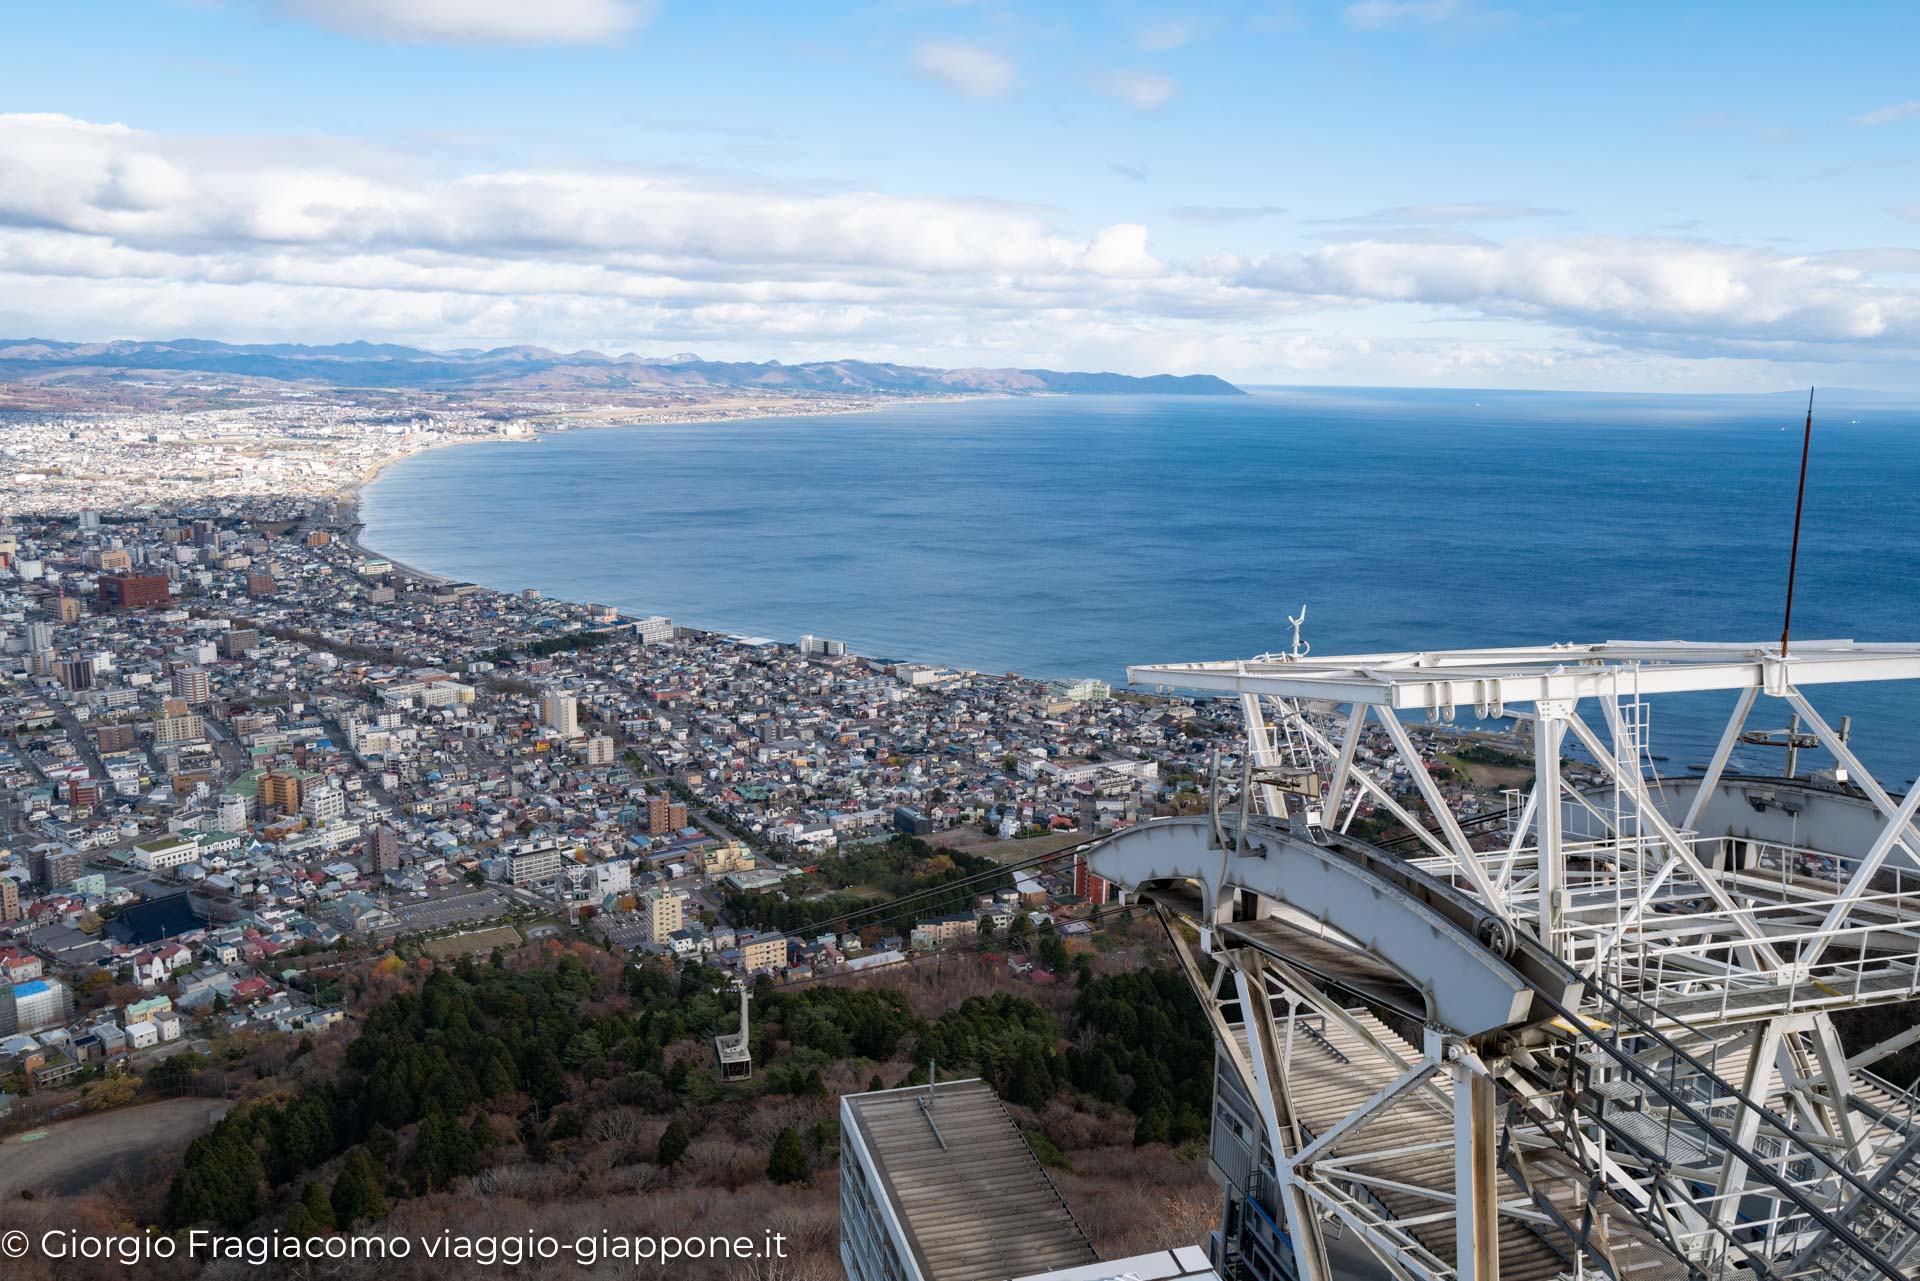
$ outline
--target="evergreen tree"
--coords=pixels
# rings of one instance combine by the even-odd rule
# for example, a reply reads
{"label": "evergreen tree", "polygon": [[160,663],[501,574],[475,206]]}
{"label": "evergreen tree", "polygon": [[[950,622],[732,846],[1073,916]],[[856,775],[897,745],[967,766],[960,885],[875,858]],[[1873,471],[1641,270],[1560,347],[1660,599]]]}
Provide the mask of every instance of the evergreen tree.
{"label": "evergreen tree", "polygon": [[1170,1122],[1168,1111],[1164,1106],[1156,1105],[1138,1118],[1133,1141],[1136,1147],[1154,1143],[1165,1143],[1169,1140]]}
{"label": "evergreen tree", "polygon": [[810,1179],[810,1172],[804,1146],[797,1131],[790,1126],[782,1130],[773,1144],[767,1169],[768,1178],[775,1183],[785,1185],[807,1183]]}
{"label": "evergreen tree", "polygon": [[568,1086],[559,1062],[551,1049],[543,1046],[537,1055],[530,1077],[531,1092],[536,1101],[544,1108],[550,1108],[568,1097]]}
{"label": "evergreen tree", "polygon": [[663,1167],[669,1167],[678,1163],[688,1148],[690,1140],[684,1125],[679,1118],[675,1117],[671,1120],[660,1138],[656,1155],[656,1163]]}
{"label": "evergreen tree", "polygon": [[335,1217],[326,1190],[316,1181],[309,1180],[304,1187],[301,1196],[301,1203],[320,1232],[330,1232],[336,1228]]}
{"label": "evergreen tree", "polygon": [[310,1181],[304,1187],[301,1195],[286,1216],[282,1229],[284,1235],[305,1239],[326,1235],[332,1231],[333,1215],[330,1203],[325,1192],[317,1182]]}
{"label": "evergreen tree", "polygon": [[323,1235],[303,1204],[296,1203],[288,1213],[283,1223],[282,1235],[304,1239]]}
{"label": "evergreen tree", "polygon": [[378,1171],[364,1148],[357,1148],[350,1153],[333,1186],[331,1200],[336,1225],[344,1231],[361,1221],[377,1221],[387,1216],[388,1207],[381,1189]]}
{"label": "evergreen tree", "polygon": [[472,1149],[476,1155],[476,1167],[478,1162],[477,1155],[490,1149],[497,1144],[497,1138],[493,1127],[486,1114],[482,1112],[475,1115],[469,1128],[469,1136]]}
{"label": "evergreen tree", "polygon": [[251,1145],[252,1113],[237,1113],[223,1120],[212,1133],[190,1143],[181,1169],[170,1186],[166,1212],[168,1220],[177,1227],[211,1221],[233,1230],[244,1226],[261,1212],[264,1169]]}

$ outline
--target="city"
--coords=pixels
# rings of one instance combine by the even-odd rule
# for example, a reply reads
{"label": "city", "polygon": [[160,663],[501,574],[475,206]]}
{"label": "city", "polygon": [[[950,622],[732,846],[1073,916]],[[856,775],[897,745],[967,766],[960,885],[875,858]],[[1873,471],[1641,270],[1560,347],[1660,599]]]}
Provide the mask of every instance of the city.
{"label": "city", "polygon": [[[0,536],[12,677],[4,693],[7,866],[1,869],[17,998],[6,1062],[41,1090],[127,1052],[161,1052],[220,997],[225,1027],[328,1028],[342,1011],[271,978],[277,955],[377,948],[397,937],[518,939],[499,923],[606,939],[627,951],[708,959],[745,977],[806,978],[904,958],[978,935],[977,922],[1067,928],[1104,898],[1070,860],[1052,859],[952,917],[862,919],[861,899],[819,872],[835,852],[907,835],[964,857],[1010,864],[1044,858],[1154,815],[1196,811],[1206,779],[1241,765],[1221,712],[1202,699],[1112,693],[1098,680],[1044,682],[852,656],[839,641],[713,636],[595,606],[415,577],[354,543],[351,503],[287,497],[244,503],[197,502],[170,514],[15,517]],[[1448,794],[1492,810],[1506,802],[1459,774]],[[142,995],[96,1014],[91,998],[130,980]],[[1465,740],[1424,734],[1436,763]]]}
{"label": "city", "polygon": [[13,7],[0,42],[0,1279],[13,1281],[1752,1281],[1920,1281],[1920,247],[1920,8],[1511,5],[1494,0],[1096,0],[714,6],[675,0],[94,0]]}

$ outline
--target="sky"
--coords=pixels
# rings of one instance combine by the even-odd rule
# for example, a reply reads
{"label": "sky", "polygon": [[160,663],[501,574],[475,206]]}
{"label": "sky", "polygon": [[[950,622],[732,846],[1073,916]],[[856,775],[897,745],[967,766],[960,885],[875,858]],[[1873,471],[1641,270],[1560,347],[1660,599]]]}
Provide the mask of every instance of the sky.
{"label": "sky", "polygon": [[853,357],[921,364],[1216,373],[1246,383],[1753,392],[1821,384],[1920,391],[1920,5],[1499,4],[1491,0],[1286,0],[1220,4],[593,0],[90,0],[8,6],[0,49],[0,339],[216,338],[234,342],[387,340],[442,348],[511,345],[783,361]]}

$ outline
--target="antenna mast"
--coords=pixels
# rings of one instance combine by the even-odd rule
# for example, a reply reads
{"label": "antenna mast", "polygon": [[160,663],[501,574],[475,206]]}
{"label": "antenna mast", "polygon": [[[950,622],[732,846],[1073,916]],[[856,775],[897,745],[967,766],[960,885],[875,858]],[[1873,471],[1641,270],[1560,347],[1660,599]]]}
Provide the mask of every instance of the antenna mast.
{"label": "antenna mast", "polygon": [[1793,531],[1780,653],[1783,659],[1787,656],[1798,548],[1805,492],[1805,486],[1810,445],[1814,388],[1810,387],[1803,442],[1803,446]]}

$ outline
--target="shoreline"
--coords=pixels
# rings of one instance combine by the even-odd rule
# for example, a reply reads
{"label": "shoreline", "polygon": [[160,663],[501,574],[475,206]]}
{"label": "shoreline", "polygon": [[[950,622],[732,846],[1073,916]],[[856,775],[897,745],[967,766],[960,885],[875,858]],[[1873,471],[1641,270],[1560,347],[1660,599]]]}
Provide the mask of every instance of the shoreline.
{"label": "shoreline", "polygon": [[[362,512],[362,493],[388,469],[400,463],[442,449],[459,446],[510,443],[536,445],[546,438],[578,431],[669,426],[692,426],[802,417],[838,417],[928,404],[949,404],[1015,398],[1013,393],[984,392],[857,402],[800,412],[769,412],[699,413],[687,417],[648,421],[615,421],[620,415],[607,413],[607,421],[570,421],[564,426],[536,427],[525,434],[435,440],[382,459],[327,494],[314,500],[314,513],[331,504],[342,531],[334,535],[362,556],[386,561],[410,577],[434,584],[452,584],[464,581],[420,569],[368,545],[360,536],[366,527]],[[1056,393],[1032,393],[1050,398]]]}

